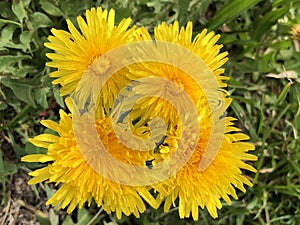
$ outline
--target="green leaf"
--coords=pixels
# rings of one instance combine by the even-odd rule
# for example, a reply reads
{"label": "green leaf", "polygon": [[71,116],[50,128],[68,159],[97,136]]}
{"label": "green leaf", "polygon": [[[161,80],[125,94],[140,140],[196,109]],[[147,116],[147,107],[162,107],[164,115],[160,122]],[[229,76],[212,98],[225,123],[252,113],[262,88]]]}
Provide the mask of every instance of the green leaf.
{"label": "green leaf", "polygon": [[29,45],[31,41],[32,37],[32,32],[28,31],[25,31],[20,34],[20,39],[21,43],[23,43],[25,45]]}
{"label": "green leaf", "polygon": [[22,101],[23,101],[35,108],[36,106],[32,96],[32,89],[35,87],[24,81],[17,80],[17,79],[4,78],[1,80],[4,86],[11,88],[16,97]]}
{"label": "green leaf", "polygon": [[233,65],[239,70],[244,73],[250,73],[258,70],[258,64],[256,60],[252,59],[253,58],[244,57],[242,61],[240,62],[234,62]]}
{"label": "green leaf", "polygon": [[7,67],[13,63],[15,63],[25,59],[31,59],[31,57],[29,56],[24,55],[18,56],[11,55],[7,55],[5,56],[0,56],[0,72],[1,72],[5,71]]}
{"label": "green leaf", "polygon": [[[17,171],[17,169],[16,164],[10,162],[4,161],[4,170],[2,172],[3,172],[2,174],[4,174],[6,176],[15,174]],[[1,175],[1,172],[0,173]]]}
{"label": "green leaf", "polygon": [[3,27],[1,31],[0,42],[2,46],[6,44],[7,43],[12,41],[12,38],[14,33],[17,28],[18,27],[14,24],[10,24],[6,25],[4,28]]}
{"label": "green leaf", "polygon": [[178,18],[183,18],[183,17],[187,11],[190,3],[190,0],[178,0]]}
{"label": "green leaf", "polygon": [[50,15],[58,17],[63,15],[62,11],[56,6],[48,0],[42,0],[40,1],[41,7],[44,11]]}
{"label": "green leaf", "polygon": [[88,223],[92,218],[92,216],[87,209],[83,208],[82,208],[78,210],[78,221],[76,225],[84,225],[88,224]]}
{"label": "green leaf", "polygon": [[63,221],[62,225],[75,225],[71,218],[69,217],[71,216],[67,216],[66,218],[65,216],[64,223]]}
{"label": "green leaf", "polygon": [[21,24],[17,22],[11,20],[1,19],[0,17],[0,26],[3,22],[3,24],[12,24],[16,25],[21,26]]}
{"label": "green leaf", "polygon": [[64,106],[64,101],[62,96],[60,95],[59,90],[56,85],[55,87],[54,85],[53,89],[54,97],[56,101],[59,105],[60,107],[64,108],[65,104]]}
{"label": "green leaf", "polygon": [[27,16],[27,13],[25,9],[24,4],[22,0],[18,1],[14,1],[12,6],[12,10],[13,12],[17,17],[22,24],[23,19]]}
{"label": "green leaf", "polygon": [[49,94],[49,88],[47,87],[43,87],[45,88],[42,88],[35,92],[35,98],[36,102],[44,108],[47,108],[48,107],[47,96],[48,92]]}
{"label": "green leaf", "polygon": [[19,67],[15,67],[11,66],[7,68],[7,72],[9,72],[16,77],[21,78],[27,77],[26,76],[27,74],[34,69],[36,68],[33,66],[29,66],[27,65],[23,66],[23,65]]}
{"label": "green leaf", "polygon": [[116,13],[115,19],[116,23],[119,23],[122,19],[130,17],[130,10],[127,8],[119,8],[116,12]]}
{"label": "green leaf", "polygon": [[4,110],[9,106],[7,104],[1,101],[0,102],[0,110]]}
{"label": "green leaf", "polygon": [[[59,4],[60,8],[63,13],[65,17],[69,17],[73,23],[74,22],[77,20],[73,20],[73,18],[81,14],[88,8],[92,7],[91,2],[89,1],[79,1],[67,0],[63,0],[65,1],[60,1]],[[116,10],[116,14],[118,11],[119,10]]]}
{"label": "green leaf", "polygon": [[261,73],[266,73],[270,71],[271,71],[272,68],[270,66],[267,61],[262,58],[258,58],[258,71]]}
{"label": "green leaf", "polygon": [[30,50],[31,53],[31,43],[33,40],[33,32],[31,31],[25,31],[21,33],[20,36],[20,41],[23,45],[23,46],[22,50],[25,52],[27,51],[25,50]]}
{"label": "green leaf", "polygon": [[263,18],[257,18],[253,25],[255,29],[252,37],[256,40],[260,40],[263,35],[268,33],[265,32],[270,29],[277,21],[277,20],[285,15],[289,10],[289,1],[283,1],[277,8],[273,7],[272,6],[272,11],[268,12]]}
{"label": "green leaf", "polygon": [[17,172],[17,168],[15,164],[10,162],[7,162],[3,160],[2,151],[0,151],[0,182],[5,182],[5,181],[6,176],[15,174]]}
{"label": "green leaf", "polygon": [[31,17],[32,25],[35,30],[37,30],[39,28],[51,27],[52,25],[52,21],[44,14],[39,12],[35,12]]}
{"label": "green leaf", "polygon": [[79,221],[75,224],[70,217],[71,216],[67,216],[64,221],[62,225],[85,225],[89,223],[89,222],[92,218],[92,216],[87,209],[83,208],[82,208],[78,210],[78,217],[77,215],[78,220],[76,221]]}
{"label": "green leaf", "polygon": [[240,14],[246,10],[250,8],[262,0],[231,0],[222,8],[218,11],[217,12],[213,18],[207,23],[207,27],[212,30],[216,29],[222,25],[222,24],[226,24],[230,22]]}
{"label": "green leaf", "polygon": [[51,225],[49,218],[45,218],[40,216],[36,214],[36,217],[40,225]]}
{"label": "green leaf", "polygon": [[11,8],[11,3],[7,1],[1,1],[0,4],[0,14],[2,17],[10,20],[13,21],[17,18],[16,17],[12,11],[11,9],[12,7]]}

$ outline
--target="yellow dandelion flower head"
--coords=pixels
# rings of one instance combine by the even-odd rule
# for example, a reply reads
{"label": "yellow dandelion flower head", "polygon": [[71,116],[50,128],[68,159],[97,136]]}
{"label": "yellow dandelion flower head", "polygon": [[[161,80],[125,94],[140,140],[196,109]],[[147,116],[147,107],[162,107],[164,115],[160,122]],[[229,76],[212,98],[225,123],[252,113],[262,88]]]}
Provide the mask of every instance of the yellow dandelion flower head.
{"label": "yellow dandelion flower head", "polygon": [[296,40],[300,40],[300,24],[294,24],[292,28],[291,29],[290,34],[292,39]]}
{"label": "yellow dandelion flower head", "polygon": [[[128,215],[132,213],[139,218],[139,213],[146,211],[144,201],[148,202],[152,207],[157,208],[158,204],[150,194],[147,186],[133,186],[117,183],[103,176],[95,169],[90,165],[96,165],[95,160],[100,168],[104,161],[103,157],[94,158],[100,153],[91,142],[94,143],[92,139],[86,138],[85,142],[87,149],[92,145],[94,148],[90,150],[91,157],[84,157],[79,148],[72,125],[72,113],[68,114],[61,109],[59,123],[49,120],[40,121],[43,125],[57,133],[57,135],[51,134],[42,134],[28,140],[36,146],[45,148],[48,150],[46,154],[35,154],[22,157],[22,161],[29,162],[33,162],[48,163],[48,165],[29,174],[34,177],[29,182],[29,184],[34,184],[45,181],[54,183],[60,186],[53,196],[48,200],[47,204],[57,205],[60,208],[67,208],[67,212],[71,213],[78,204],[80,208],[85,203],[94,200],[99,207],[102,206],[107,213],[116,212],[117,217],[120,218],[122,214]],[[134,152],[130,149],[125,148],[114,134],[111,125],[110,118],[98,119],[95,123],[98,134],[107,151],[117,159],[132,165],[138,165],[143,166],[150,155],[146,152]],[[68,107],[72,110],[72,100],[67,98]],[[105,170],[114,167],[111,161]],[[130,174],[125,175],[125,171],[120,175],[125,176],[129,176]],[[86,161],[91,159],[95,161]]]}
{"label": "yellow dandelion flower head", "polygon": [[[97,91],[93,91],[99,84],[99,79],[111,68],[112,64],[109,59],[101,56],[110,50],[130,42],[133,40],[131,36],[135,28],[128,28],[131,22],[130,18],[124,19],[117,25],[115,25],[115,12],[112,8],[109,12],[99,7],[86,10],[86,22],[81,16],[77,17],[77,22],[79,27],[79,31],[69,19],[67,22],[69,32],[63,30],[51,29],[53,35],[48,38],[49,42],[44,45],[56,52],[46,54],[51,61],[46,63],[47,66],[57,68],[54,72],[50,73],[50,77],[56,78],[52,84],[59,84],[63,87],[60,90],[61,95],[73,94],[79,88],[83,98],[95,97],[90,94]],[[103,88],[102,93],[106,97],[100,98],[104,102],[100,102],[105,106],[107,111],[111,106],[114,96],[106,94],[109,91],[116,92],[115,89],[122,86],[127,81],[123,78],[118,80],[118,76],[122,76],[122,71],[110,79]],[[83,91],[77,86],[85,73],[89,74],[88,79],[83,80],[89,88]],[[122,82],[116,81],[121,79]]]}
{"label": "yellow dandelion flower head", "polygon": [[[225,122],[218,119],[225,112],[226,108],[229,103],[229,99],[224,99],[226,92],[220,88],[227,86],[223,81],[229,78],[223,75],[224,69],[220,67],[227,61],[227,52],[220,53],[221,45],[215,44],[220,36],[216,35],[212,32],[208,33],[206,29],[199,34],[192,41],[192,24],[190,21],[185,28],[179,28],[178,22],[169,25],[163,23],[155,28],[154,33],[154,42],[151,47],[145,47],[143,52],[139,52],[139,57],[143,59],[136,63],[128,66],[129,71],[128,75],[129,79],[137,81],[137,83],[143,79],[143,81],[131,88],[136,95],[144,95],[149,96],[138,100],[134,106],[130,115],[131,122],[134,122],[136,128],[145,125],[149,119],[158,117],[164,119],[171,129],[173,133],[178,133],[181,128],[179,115],[184,111],[178,112],[179,106],[182,106],[185,110],[184,115],[187,115],[187,111],[191,111],[195,110],[198,119],[192,123],[199,123],[200,131],[204,134],[210,134],[204,129],[217,129],[225,131]],[[149,33],[144,29],[141,28],[135,37],[144,41],[141,45],[146,46],[145,41],[151,40]],[[213,123],[207,122],[214,120],[219,123],[211,127]],[[190,101],[195,109],[187,105]],[[165,151],[168,149],[162,145],[160,147]],[[162,78],[169,81],[165,83]]]}

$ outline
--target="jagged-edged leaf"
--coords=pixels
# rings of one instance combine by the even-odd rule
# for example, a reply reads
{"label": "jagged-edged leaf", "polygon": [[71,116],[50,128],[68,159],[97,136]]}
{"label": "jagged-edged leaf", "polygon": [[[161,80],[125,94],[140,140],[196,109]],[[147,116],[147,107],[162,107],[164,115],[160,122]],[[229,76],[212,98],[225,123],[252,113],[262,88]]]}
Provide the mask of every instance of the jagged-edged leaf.
{"label": "jagged-edged leaf", "polygon": [[27,82],[16,79],[11,79],[6,77],[1,80],[2,84],[7,87],[11,88],[16,97],[22,101],[23,101],[32,106],[32,107],[36,107],[32,94],[32,89],[36,87],[35,86]]}

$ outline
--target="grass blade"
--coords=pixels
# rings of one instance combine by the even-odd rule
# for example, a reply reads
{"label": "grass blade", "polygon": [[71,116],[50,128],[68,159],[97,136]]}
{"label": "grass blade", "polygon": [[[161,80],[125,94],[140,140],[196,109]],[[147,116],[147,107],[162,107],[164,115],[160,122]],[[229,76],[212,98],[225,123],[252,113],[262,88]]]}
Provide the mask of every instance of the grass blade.
{"label": "grass blade", "polygon": [[261,1],[259,0],[246,0],[248,1],[240,0],[232,0],[217,12],[213,18],[206,24],[208,28],[213,30],[219,28],[222,24],[231,22],[231,21],[241,13],[246,10],[250,8],[259,2]]}

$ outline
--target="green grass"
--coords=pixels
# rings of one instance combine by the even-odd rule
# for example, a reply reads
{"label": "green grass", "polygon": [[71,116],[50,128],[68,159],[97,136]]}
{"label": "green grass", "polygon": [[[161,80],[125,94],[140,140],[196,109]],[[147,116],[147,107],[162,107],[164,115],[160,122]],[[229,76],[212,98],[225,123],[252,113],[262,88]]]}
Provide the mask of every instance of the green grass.
{"label": "green grass", "polygon": [[[300,66],[300,54],[289,34],[292,25],[300,22],[300,0],[282,0],[267,1],[249,0],[218,0],[214,1],[204,0],[156,0],[112,1],[68,0],[64,1],[52,0],[16,0],[14,1],[0,1],[0,112],[1,137],[0,166],[1,208],[7,207],[12,190],[11,181],[18,171],[34,169],[37,165],[20,163],[20,157],[27,154],[44,151],[28,143],[27,139],[43,132],[44,128],[38,122],[44,118],[58,120],[58,109],[65,106],[59,94],[57,86],[53,87],[49,75],[50,69],[45,66],[47,49],[43,46],[52,27],[66,30],[65,18],[70,18],[74,23],[76,17],[92,6],[113,7],[116,11],[117,22],[129,15],[138,26],[145,26],[148,30],[153,31],[153,27],[163,21],[170,23],[177,20],[183,25],[192,20],[194,26],[194,33],[198,33],[205,27],[223,35],[219,41],[229,53],[229,60],[225,66],[227,75],[231,77],[228,89],[234,100],[227,114],[238,118],[237,126],[250,136],[256,147],[255,153],[259,159],[253,165],[259,171],[255,174],[249,174],[253,179],[254,186],[245,193],[239,193],[239,200],[233,202],[231,206],[225,204],[219,212],[219,219],[212,219],[206,210],[201,211],[199,221],[195,222],[191,219],[179,220],[176,210],[166,214],[160,209],[146,211],[139,220],[133,217],[125,217],[118,221],[114,215],[107,215],[103,212],[92,224],[130,224],[134,225],[203,224],[300,224],[300,80],[299,76]],[[99,209],[93,206],[77,211],[71,216],[49,208],[41,210],[46,214],[45,218],[34,212],[42,225],[47,224],[88,224]],[[32,187],[36,202],[44,200],[45,194],[51,195],[51,185],[45,184]],[[288,79],[287,74],[293,75]]]}

